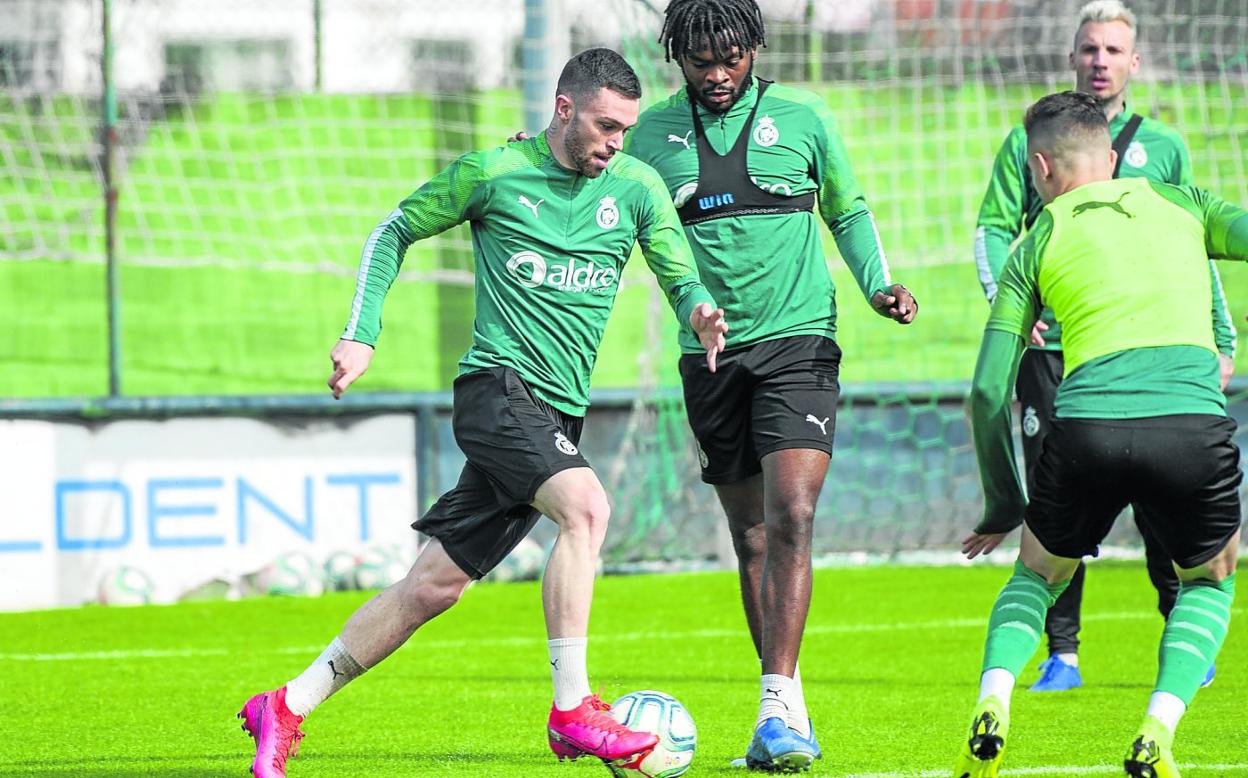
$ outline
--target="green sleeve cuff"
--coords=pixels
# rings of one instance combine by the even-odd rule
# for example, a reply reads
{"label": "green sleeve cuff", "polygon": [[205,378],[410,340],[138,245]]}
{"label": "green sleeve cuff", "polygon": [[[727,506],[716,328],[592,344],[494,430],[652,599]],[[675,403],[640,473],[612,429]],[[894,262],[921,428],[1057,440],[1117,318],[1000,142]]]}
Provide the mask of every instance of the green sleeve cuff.
{"label": "green sleeve cuff", "polygon": [[996,533],[1010,531],[1021,523],[1026,504],[1018,471],[1013,440],[1010,401],[1024,344],[1023,339],[1016,334],[988,328],[984,335],[977,363],[970,396],[972,432],[984,495],[984,516],[975,531],[981,533]]}

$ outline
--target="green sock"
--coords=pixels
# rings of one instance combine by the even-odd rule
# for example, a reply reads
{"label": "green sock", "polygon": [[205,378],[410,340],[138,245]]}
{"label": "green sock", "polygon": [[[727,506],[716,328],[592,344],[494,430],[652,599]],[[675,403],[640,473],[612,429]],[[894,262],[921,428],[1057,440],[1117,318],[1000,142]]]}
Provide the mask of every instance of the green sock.
{"label": "green sock", "polygon": [[1228,630],[1231,607],[1234,597],[1234,573],[1220,582],[1203,579],[1181,581],[1178,597],[1164,629],[1159,652],[1159,668],[1155,691],[1173,694],[1189,706],[1222,645]]}
{"label": "green sock", "polygon": [[982,669],[1003,668],[1017,677],[1036,650],[1043,634],[1047,611],[1069,584],[1068,580],[1050,585],[1039,575],[1018,561],[1015,565],[1013,575],[999,594],[991,613]]}

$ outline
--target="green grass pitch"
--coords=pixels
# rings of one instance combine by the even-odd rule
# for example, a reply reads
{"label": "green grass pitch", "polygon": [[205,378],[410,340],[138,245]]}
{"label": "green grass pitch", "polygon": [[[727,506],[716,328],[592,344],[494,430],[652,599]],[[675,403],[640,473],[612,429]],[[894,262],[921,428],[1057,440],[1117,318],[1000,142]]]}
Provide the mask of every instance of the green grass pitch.
{"label": "green grass pitch", "polygon": [[[250,693],[282,683],[300,671],[333,636],[366,594],[348,593],[309,599],[272,598],[135,608],[89,608],[1,615],[0,776],[40,776],[205,778],[247,775],[251,744],[233,716]],[[452,611],[427,626],[402,649],[311,715],[301,752],[289,765],[292,778],[363,776],[607,776],[597,761],[558,764],[545,745],[544,726],[550,695],[537,583],[478,585]],[[1009,573],[1005,567],[831,569],[818,571],[802,662],[806,694],[825,753],[815,776],[947,776],[974,697],[988,608]],[[699,726],[699,747],[690,775],[745,775],[728,763],[743,752],[756,711],[758,668],[744,628],[733,573],[613,577],[598,581],[590,645],[591,682],[608,699],[641,688],[659,688],[683,700]],[[1143,565],[1099,563],[1088,572],[1082,659],[1086,687],[1068,694],[1029,694],[1036,662],[1024,673],[1013,707],[1013,730],[1003,775],[1114,775],[1150,693],[1161,626]],[[1248,619],[1239,605],[1213,687],[1202,691],[1180,727],[1176,753],[1186,778],[1247,775]]]}

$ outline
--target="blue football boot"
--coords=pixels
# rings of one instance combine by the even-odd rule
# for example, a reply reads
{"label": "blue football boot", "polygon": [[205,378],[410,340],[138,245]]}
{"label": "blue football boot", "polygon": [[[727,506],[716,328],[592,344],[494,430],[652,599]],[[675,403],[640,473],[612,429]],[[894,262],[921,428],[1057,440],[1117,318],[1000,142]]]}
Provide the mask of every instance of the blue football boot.
{"label": "blue football boot", "polygon": [[1199,688],[1206,688],[1212,684],[1216,675],[1216,665],[1212,663]]}
{"label": "blue football boot", "polygon": [[1052,655],[1040,665],[1041,677],[1035,684],[1030,687],[1030,691],[1064,691],[1077,688],[1082,686],[1082,679],[1078,666],[1068,664],[1055,655]]}
{"label": "blue football boot", "polygon": [[808,770],[814,760],[821,756],[813,731],[809,740],[802,737],[788,726],[782,718],[774,717],[766,720],[756,730],[746,754],[746,765],[749,769],[770,772],[793,773]]}

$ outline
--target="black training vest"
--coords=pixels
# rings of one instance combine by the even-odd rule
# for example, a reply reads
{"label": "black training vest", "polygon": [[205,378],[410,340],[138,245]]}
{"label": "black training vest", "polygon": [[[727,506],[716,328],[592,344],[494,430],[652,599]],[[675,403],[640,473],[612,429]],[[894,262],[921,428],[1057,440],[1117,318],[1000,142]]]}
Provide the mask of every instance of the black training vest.
{"label": "black training vest", "polygon": [[763,190],[751,180],[747,164],[748,147],[755,116],[766,89],[772,82],[759,78],[757,99],[741,132],[729,152],[722,156],[716,153],[705,136],[705,129],[698,114],[696,96],[690,91],[689,96],[696,138],[699,169],[699,178],[696,190],[678,210],[680,221],[686,226],[724,217],[793,213],[813,210],[815,197],[813,192],[795,196],[778,195]]}

